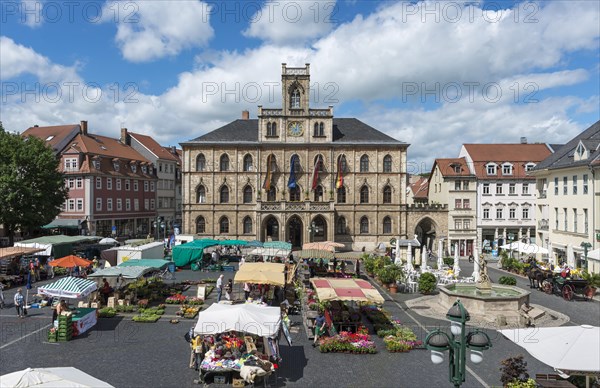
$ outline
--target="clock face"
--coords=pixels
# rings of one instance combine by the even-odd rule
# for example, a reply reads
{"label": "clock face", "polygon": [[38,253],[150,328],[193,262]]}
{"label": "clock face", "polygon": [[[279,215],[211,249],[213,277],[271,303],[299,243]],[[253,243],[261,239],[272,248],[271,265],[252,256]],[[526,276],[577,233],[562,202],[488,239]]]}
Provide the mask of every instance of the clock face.
{"label": "clock face", "polygon": [[293,121],[288,124],[288,131],[289,135],[294,136],[301,136],[303,133],[303,127],[301,122]]}

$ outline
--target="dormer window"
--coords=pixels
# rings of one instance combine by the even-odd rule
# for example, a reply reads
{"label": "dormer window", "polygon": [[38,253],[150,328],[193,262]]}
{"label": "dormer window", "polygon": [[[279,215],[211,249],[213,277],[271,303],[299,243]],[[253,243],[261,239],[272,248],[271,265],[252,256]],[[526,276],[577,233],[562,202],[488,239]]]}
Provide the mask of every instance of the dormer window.
{"label": "dormer window", "polygon": [[497,173],[497,168],[496,164],[491,163],[487,165],[486,164],[486,169],[487,175],[496,175]]}
{"label": "dormer window", "polygon": [[120,167],[119,162],[115,161],[114,163],[113,161],[113,166],[115,171],[119,171]]}
{"label": "dormer window", "polygon": [[534,170],[532,169],[537,165],[534,163],[530,163],[532,162],[525,164],[525,169],[526,173],[528,171]]}
{"label": "dormer window", "polygon": [[97,159],[93,161],[94,168],[98,170],[102,167],[101,166],[100,160]]}
{"label": "dormer window", "polygon": [[576,161],[583,160],[587,159],[588,155],[587,154],[587,150],[584,145],[580,142],[577,147],[575,151],[574,160]]}
{"label": "dormer window", "polygon": [[147,172],[147,166],[142,166],[142,171],[145,175]]}
{"label": "dormer window", "polygon": [[290,104],[290,108],[294,109],[298,109],[301,107],[300,104],[300,93],[298,89],[296,88],[292,91],[291,95]]}
{"label": "dormer window", "polygon": [[502,165],[502,175],[512,175],[513,173],[513,168],[512,164],[508,163],[506,163]]}
{"label": "dormer window", "polygon": [[132,164],[131,167],[132,172],[135,173],[136,173],[137,170],[137,166],[134,164]]}
{"label": "dormer window", "polygon": [[45,141],[49,141],[53,139],[55,136],[53,135],[49,135],[46,139]]}
{"label": "dormer window", "polygon": [[459,174],[461,171],[461,166],[459,165],[453,165],[453,167],[454,173],[455,173]]}

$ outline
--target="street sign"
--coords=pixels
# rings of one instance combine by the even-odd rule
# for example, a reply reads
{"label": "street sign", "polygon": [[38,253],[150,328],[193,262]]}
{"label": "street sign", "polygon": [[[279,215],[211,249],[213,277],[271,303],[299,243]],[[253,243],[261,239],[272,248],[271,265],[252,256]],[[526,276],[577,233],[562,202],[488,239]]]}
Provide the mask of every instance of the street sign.
{"label": "street sign", "polygon": [[112,226],[112,235],[116,235],[117,233],[117,228],[116,226]]}

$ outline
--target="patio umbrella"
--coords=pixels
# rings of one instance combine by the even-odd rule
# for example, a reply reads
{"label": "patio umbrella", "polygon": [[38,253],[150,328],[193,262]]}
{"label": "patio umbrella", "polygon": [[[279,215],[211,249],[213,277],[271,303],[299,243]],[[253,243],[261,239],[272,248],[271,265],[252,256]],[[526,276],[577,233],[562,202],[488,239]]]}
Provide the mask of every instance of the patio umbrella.
{"label": "patio umbrella", "polygon": [[86,267],[91,265],[91,261],[73,255],[69,255],[53,261],[49,263],[51,266],[67,268],[72,268],[76,266]]}
{"label": "patio umbrella", "polygon": [[106,245],[119,244],[119,243],[116,239],[108,237],[102,239],[97,243],[99,244]]}
{"label": "patio umbrella", "polygon": [[407,262],[406,264],[407,272],[411,273],[414,269],[412,261],[412,246],[410,242],[408,244],[406,258],[407,256]]}
{"label": "patio umbrella", "polygon": [[443,261],[443,240],[440,240],[438,243],[438,254],[437,263],[438,269],[441,269],[444,264]]}
{"label": "patio umbrella", "polygon": [[395,256],[395,261],[394,259],[395,264],[400,265],[402,264],[401,256],[400,255],[400,251],[399,238],[396,238],[396,243],[395,247],[396,251]]}
{"label": "patio umbrella", "polygon": [[55,368],[29,368],[0,376],[0,387],[114,387],[107,383],[96,378],[73,367],[59,367]]}
{"label": "patio umbrella", "polygon": [[427,251],[425,248],[425,246],[422,246],[421,253],[421,266],[422,272],[427,266]]}
{"label": "patio umbrella", "polygon": [[552,367],[562,374],[584,375],[588,376],[600,373],[600,327],[583,325],[579,326],[545,327],[497,330],[508,339],[520,346],[538,360]]}
{"label": "patio umbrella", "polygon": [[73,299],[85,297],[97,289],[97,285],[95,281],[81,278],[69,277],[65,277],[55,282],[39,287],[38,288],[38,293],[54,297],[63,297]]}
{"label": "patio umbrella", "polygon": [[455,244],[454,261],[453,266],[453,270],[456,276],[458,276],[458,274],[460,271],[461,270],[459,260],[459,253],[458,248],[459,250],[459,245],[457,244]]}
{"label": "patio umbrella", "polygon": [[473,247],[474,263],[474,270],[472,275],[476,283],[480,280],[480,257],[476,246]]}

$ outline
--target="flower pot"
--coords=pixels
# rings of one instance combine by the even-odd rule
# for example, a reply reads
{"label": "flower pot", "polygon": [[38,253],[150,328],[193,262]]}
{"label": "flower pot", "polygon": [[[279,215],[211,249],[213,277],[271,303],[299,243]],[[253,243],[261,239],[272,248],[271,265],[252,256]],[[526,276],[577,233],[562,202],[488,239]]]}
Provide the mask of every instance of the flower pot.
{"label": "flower pot", "polygon": [[398,291],[398,287],[396,283],[392,283],[389,287],[389,289],[392,294],[396,294]]}
{"label": "flower pot", "polygon": [[584,289],[584,293],[585,295],[588,299],[592,299],[595,295],[597,291],[597,288],[593,286],[588,286]]}

